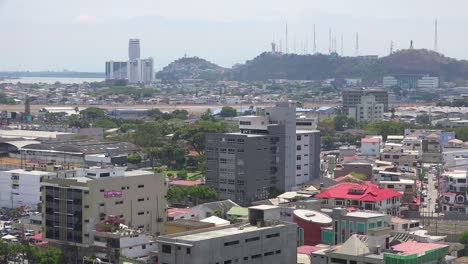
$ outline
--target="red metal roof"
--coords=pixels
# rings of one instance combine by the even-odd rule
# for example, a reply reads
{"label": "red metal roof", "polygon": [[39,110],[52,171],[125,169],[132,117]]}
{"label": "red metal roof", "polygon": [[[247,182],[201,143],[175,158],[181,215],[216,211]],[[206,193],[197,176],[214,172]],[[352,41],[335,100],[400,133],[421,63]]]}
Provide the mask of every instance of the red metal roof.
{"label": "red metal roof", "polygon": [[379,143],[380,141],[380,139],[378,138],[361,138],[361,143]]}
{"label": "red metal roof", "polygon": [[297,248],[297,253],[302,254],[311,255],[312,252],[322,249],[321,247],[312,246],[308,245],[304,245]]}
{"label": "red metal roof", "polygon": [[193,186],[200,185],[203,183],[199,180],[192,181],[186,180],[175,180],[168,183],[171,185],[188,186]]}
{"label": "red metal roof", "polygon": [[424,253],[430,250],[432,250],[444,247],[447,245],[432,243],[424,243],[413,241],[409,241],[393,246],[392,248],[393,250],[401,252],[402,255],[411,255],[415,254],[420,255],[424,255]]}
{"label": "red metal roof", "polygon": [[168,212],[168,216],[171,217],[176,217],[180,215],[184,215],[185,214],[193,212],[191,208],[171,208],[167,210]]}
{"label": "red metal roof", "polygon": [[[374,202],[384,200],[395,197],[401,196],[402,194],[392,189],[386,188],[379,188],[379,186],[370,182],[366,182],[362,184],[352,183],[341,183],[330,187],[321,192],[314,197],[319,198],[337,198],[357,200]],[[350,189],[361,190],[363,193],[354,193],[350,192]]]}

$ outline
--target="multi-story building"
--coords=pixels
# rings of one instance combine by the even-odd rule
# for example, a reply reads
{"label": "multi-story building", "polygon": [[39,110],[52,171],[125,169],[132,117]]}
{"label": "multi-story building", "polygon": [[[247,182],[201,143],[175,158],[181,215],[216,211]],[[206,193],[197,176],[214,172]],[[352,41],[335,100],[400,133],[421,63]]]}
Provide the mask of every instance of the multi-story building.
{"label": "multi-story building", "polygon": [[399,75],[387,76],[383,76],[383,87],[385,88],[398,87],[403,89],[426,88],[438,88],[440,85],[439,77],[433,77],[426,74],[397,74]]}
{"label": "multi-story building", "polygon": [[320,157],[320,132],[316,130],[312,131],[297,130],[296,133],[296,180],[295,182],[296,186],[307,182],[317,177],[320,173],[320,159],[316,157]]}
{"label": "multi-story building", "polygon": [[320,198],[322,202],[322,208],[351,207],[382,212],[393,215],[399,215],[400,207],[400,197],[402,194],[392,189],[386,188],[381,188],[377,185],[370,182],[366,182],[362,184],[354,183],[343,183],[332,186],[322,191],[313,197]]}
{"label": "multi-story building", "polygon": [[129,39],[129,42],[128,55],[130,61],[140,59],[140,40],[138,39]]}
{"label": "multi-story building", "polygon": [[140,39],[130,39],[129,42],[128,55],[129,53],[129,60],[120,62],[108,61],[105,64],[106,80],[117,80],[115,79],[127,80],[133,84],[141,83],[146,84],[152,82],[154,78],[154,62],[153,58],[143,59],[140,58]]}
{"label": "multi-story building", "polygon": [[439,141],[442,146],[443,147],[447,147],[450,140],[455,139],[455,132],[451,131],[436,130],[416,129],[405,129],[404,132],[404,136],[407,137],[409,136],[414,137],[421,139],[428,136],[432,134],[435,134],[439,136]]}
{"label": "multi-story building", "polygon": [[15,169],[16,170],[4,171],[0,171],[0,207],[15,208],[21,206],[28,206],[35,209],[41,201],[41,191],[40,189],[42,180],[55,177],[55,173],[31,170]]}
{"label": "multi-story building", "polygon": [[441,175],[441,182],[439,188],[440,197],[437,200],[440,210],[446,212],[456,211],[457,212],[468,214],[468,199],[467,193],[468,187],[467,180],[468,178],[466,170],[458,170],[454,171],[450,171],[446,172]]}
{"label": "multi-story building", "polygon": [[43,232],[46,239],[55,243],[74,243],[79,246],[87,247],[93,243],[93,230],[110,218],[117,219],[119,223],[135,228],[146,230],[152,234],[158,235],[163,234],[165,218],[167,184],[163,175],[141,170],[127,171],[123,167],[100,168],[79,169],[72,171],[64,171],[65,177],[42,180],[42,198]]}
{"label": "multi-story building", "polygon": [[157,244],[154,237],[143,230],[131,229],[124,227],[109,231],[94,231],[93,233],[94,239],[92,252],[95,257],[103,260],[107,260],[111,263],[119,263],[120,257],[123,257],[132,259],[147,260],[150,258],[151,252],[157,251]]}
{"label": "multi-story building", "polygon": [[265,109],[264,116],[244,116],[239,118],[240,133],[219,133],[207,134],[206,141],[207,168],[206,175],[206,184],[218,190],[220,199],[230,199],[242,205],[249,205],[255,201],[269,198],[273,189],[286,191],[294,189],[303,183],[319,177],[320,169],[320,136],[318,131],[296,131],[295,107],[293,103],[279,103],[274,107]]}
{"label": "multi-story building", "polygon": [[354,118],[358,123],[367,122],[374,122],[378,121],[383,120],[384,104],[376,102],[376,97],[373,95],[361,96],[361,102],[354,107],[349,107],[348,112],[348,116]]}
{"label": "multi-story building", "polygon": [[363,235],[371,235],[375,239],[379,240],[379,244],[387,245],[388,248],[391,226],[391,216],[386,214],[377,213],[360,211],[350,212],[343,208],[334,208],[330,216],[333,220],[331,227],[322,228],[322,243],[330,245],[336,245],[344,243],[354,234]]}
{"label": "multi-story building", "polygon": [[162,236],[158,237],[158,249],[159,247],[158,263],[169,264],[178,264],[189,263],[193,264],[238,263],[264,263],[273,264],[296,263],[297,257],[297,253],[298,229],[296,224],[279,221],[280,217],[279,207],[262,205],[249,208],[249,223],[245,224],[225,226],[182,233],[172,235]]}
{"label": "multi-story building", "polygon": [[357,104],[361,104],[361,98],[364,96],[374,95],[376,104],[384,104],[384,111],[388,111],[388,93],[386,90],[374,89],[347,89],[342,91],[342,95],[343,113],[349,113],[349,108],[356,108]]}
{"label": "multi-story building", "polygon": [[105,72],[106,76],[106,80],[124,80],[128,79],[128,62],[126,61],[107,61],[106,63]]}
{"label": "multi-story building", "polygon": [[380,149],[381,139],[377,137],[371,137],[367,138],[367,137],[361,139],[361,155],[364,156],[368,156],[375,157],[380,155]]}

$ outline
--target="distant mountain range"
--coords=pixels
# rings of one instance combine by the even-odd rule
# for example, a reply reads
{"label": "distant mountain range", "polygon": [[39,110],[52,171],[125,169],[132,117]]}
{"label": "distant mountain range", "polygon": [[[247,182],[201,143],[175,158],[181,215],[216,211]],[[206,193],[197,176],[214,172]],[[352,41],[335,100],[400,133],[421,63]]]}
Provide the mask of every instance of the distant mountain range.
{"label": "distant mountain range", "polygon": [[246,81],[259,81],[271,79],[308,80],[318,80],[330,78],[361,78],[368,81],[381,81],[383,76],[393,74],[428,74],[440,77],[447,81],[451,81],[468,79],[468,61],[449,58],[435,52],[423,49],[409,49],[395,52],[391,55],[378,58],[369,56],[351,57],[342,57],[337,54],[325,55],[326,54],[303,55],[265,52],[251,60],[230,68],[224,68],[198,57],[182,58],[171,63],[156,74],[157,78],[167,81],[183,79],[196,79],[215,80],[220,79]]}

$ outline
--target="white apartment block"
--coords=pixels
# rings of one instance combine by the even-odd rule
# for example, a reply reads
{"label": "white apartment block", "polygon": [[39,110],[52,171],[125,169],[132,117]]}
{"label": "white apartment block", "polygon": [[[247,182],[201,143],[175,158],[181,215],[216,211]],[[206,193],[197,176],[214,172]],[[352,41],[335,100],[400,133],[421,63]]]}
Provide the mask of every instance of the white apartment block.
{"label": "white apartment block", "polygon": [[366,96],[361,96],[361,103],[356,105],[356,107],[349,108],[348,116],[354,118],[358,123],[365,122],[374,122],[378,121],[383,120],[384,108],[384,104],[378,103],[376,101],[375,96],[371,95]]}
{"label": "white apartment block", "polygon": [[436,77],[425,76],[423,77],[417,81],[417,87],[420,88],[438,88],[439,86],[439,79],[440,78]]}
{"label": "white apartment block", "polygon": [[55,173],[40,171],[31,171],[20,169],[5,171],[0,171],[0,207],[14,208],[25,205],[35,209],[40,202],[41,192],[41,182],[44,177],[48,178],[55,177]]}

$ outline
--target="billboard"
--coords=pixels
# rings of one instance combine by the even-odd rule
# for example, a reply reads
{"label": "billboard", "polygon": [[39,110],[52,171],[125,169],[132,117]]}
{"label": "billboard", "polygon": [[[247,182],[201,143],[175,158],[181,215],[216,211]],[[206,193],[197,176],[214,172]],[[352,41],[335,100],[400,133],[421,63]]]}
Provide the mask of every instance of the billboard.
{"label": "billboard", "polygon": [[122,197],[122,193],[121,191],[117,191],[113,190],[114,191],[108,191],[104,192],[104,198]]}

